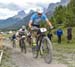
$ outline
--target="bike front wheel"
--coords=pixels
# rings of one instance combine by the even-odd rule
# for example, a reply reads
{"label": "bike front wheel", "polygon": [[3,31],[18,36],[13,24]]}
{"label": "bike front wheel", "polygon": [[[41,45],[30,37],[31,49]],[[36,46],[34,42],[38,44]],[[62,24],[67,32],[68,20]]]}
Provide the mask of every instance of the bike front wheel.
{"label": "bike front wheel", "polygon": [[50,64],[52,61],[52,44],[48,37],[45,36],[45,38],[44,36],[41,42],[41,48],[40,46],[41,54],[42,54],[44,59],[46,63]]}
{"label": "bike front wheel", "polygon": [[33,46],[32,48],[33,58],[37,58],[38,56],[38,52],[36,48],[36,46]]}

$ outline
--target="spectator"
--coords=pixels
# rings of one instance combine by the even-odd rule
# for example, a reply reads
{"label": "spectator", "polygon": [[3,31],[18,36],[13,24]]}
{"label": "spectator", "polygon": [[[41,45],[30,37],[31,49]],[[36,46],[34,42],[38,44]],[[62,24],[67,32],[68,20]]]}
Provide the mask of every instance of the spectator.
{"label": "spectator", "polygon": [[67,36],[68,44],[72,39],[72,28],[69,26],[67,29]]}
{"label": "spectator", "polygon": [[61,43],[61,37],[63,33],[62,29],[60,27],[58,30],[57,28],[56,34],[58,38],[58,43]]}

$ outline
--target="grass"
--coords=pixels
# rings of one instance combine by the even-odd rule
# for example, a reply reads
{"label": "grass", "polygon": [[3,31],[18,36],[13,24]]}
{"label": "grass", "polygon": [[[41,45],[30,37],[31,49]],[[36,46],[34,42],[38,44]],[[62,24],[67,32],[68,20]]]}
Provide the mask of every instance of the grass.
{"label": "grass", "polygon": [[[58,61],[58,63],[62,63],[62,64],[65,64],[68,65],[68,67],[70,67],[71,64],[71,67],[75,67],[74,63],[75,64],[75,45],[74,44],[71,44],[72,46],[70,46],[70,44],[60,44],[60,45],[59,44],[55,44],[53,46],[54,48],[53,58],[54,58],[54,60]],[[67,45],[67,46],[64,46]],[[74,47],[73,47],[74,46]]]}
{"label": "grass", "polygon": [[6,62],[10,61],[9,60],[9,54],[6,49],[5,51],[4,49],[3,57],[2,58],[2,62],[0,66],[1,67],[8,67],[10,66],[6,65]]}
{"label": "grass", "polygon": [[3,48],[4,51],[2,59],[2,64],[1,62],[0,67],[18,67],[12,62],[11,58],[10,54],[11,54],[9,50],[11,49],[9,48]]}
{"label": "grass", "polygon": [[57,63],[60,63],[65,64],[69,67],[75,67],[75,26],[73,29],[73,37],[71,42],[69,43],[67,43],[67,37],[66,39],[67,34],[66,33],[66,29],[63,29],[64,33],[62,37],[62,41],[61,44],[58,44],[57,41],[57,36],[55,35],[53,35],[53,41],[52,39],[53,45],[53,53],[54,51],[53,55],[53,59],[57,61]]}
{"label": "grass", "polygon": [[[57,41],[57,37],[54,33],[53,36],[52,40],[53,44],[53,59],[55,62],[56,63],[60,63],[65,64],[69,67],[75,67],[75,27],[73,27],[73,37],[71,43],[67,43],[67,37],[66,39],[67,33],[66,35],[67,31],[66,30],[68,29],[64,28],[63,31],[64,32],[62,37],[62,41],[61,44],[58,44]],[[6,63],[4,62],[9,61],[9,52],[8,55],[6,50],[5,55],[3,59],[4,61],[1,63]],[[9,37],[12,35],[5,35],[5,37]],[[10,65],[7,66],[8,67],[10,67]],[[1,67],[2,67],[4,66],[0,66]],[[52,32],[54,32],[53,30]],[[6,67],[5,65],[4,67],[5,67]]]}
{"label": "grass", "polygon": [[3,36],[6,38],[8,38],[12,36],[12,34],[4,34]]}

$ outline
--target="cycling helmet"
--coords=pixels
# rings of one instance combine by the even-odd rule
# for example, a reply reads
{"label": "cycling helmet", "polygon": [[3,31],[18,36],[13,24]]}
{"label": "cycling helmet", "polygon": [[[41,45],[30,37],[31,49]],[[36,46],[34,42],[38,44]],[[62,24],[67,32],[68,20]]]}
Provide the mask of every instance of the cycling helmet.
{"label": "cycling helmet", "polygon": [[22,29],[26,29],[26,28],[23,24]]}
{"label": "cycling helmet", "polygon": [[43,8],[39,7],[36,9],[36,12],[42,14],[43,12]]}

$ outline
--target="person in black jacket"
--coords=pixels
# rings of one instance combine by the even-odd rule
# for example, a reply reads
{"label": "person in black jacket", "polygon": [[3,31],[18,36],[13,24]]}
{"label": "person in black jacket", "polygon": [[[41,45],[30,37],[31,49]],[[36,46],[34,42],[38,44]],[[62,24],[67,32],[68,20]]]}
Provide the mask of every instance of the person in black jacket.
{"label": "person in black jacket", "polygon": [[67,29],[67,36],[68,44],[72,39],[72,28],[69,26]]}

